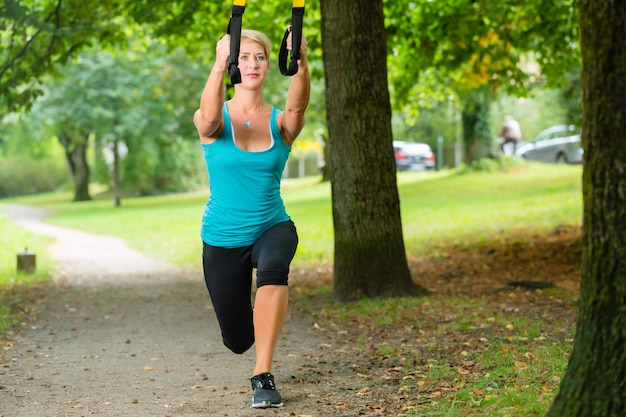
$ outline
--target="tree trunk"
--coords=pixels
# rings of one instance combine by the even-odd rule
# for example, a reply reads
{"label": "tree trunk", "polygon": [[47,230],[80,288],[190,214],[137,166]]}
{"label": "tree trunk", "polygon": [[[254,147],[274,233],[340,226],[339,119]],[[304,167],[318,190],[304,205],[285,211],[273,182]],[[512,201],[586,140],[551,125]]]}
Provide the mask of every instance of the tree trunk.
{"label": "tree trunk", "polygon": [[74,185],[74,196],[73,201],[88,201],[92,199],[89,193],[90,173],[90,169],[87,161],[88,135],[83,140],[75,141],[72,135],[65,131],[61,131],[58,136],[59,140],[63,147]]}
{"label": "tree trunk", "polygon": [[624,417],[626,413],[626,201],[626,104],[626,3],[592,0],[580,0],[581,47],[583,64],[583,121],[582,140],[584,151],[583,192],[583,241],[579,316],[573,352],[557,396],[547,415],[551,417]]}
{"label": "tree trunk", "polygon": [[115,139],[113,142],[113,187],[114,207],[121,207],[121,179],[120,166],[121,162],[120,159],[119,144],[119,140]]}
{"label": "tree trunk", "polygon": [[340,300],[356,299],[364,295],[372,297],[422,294],[426,291],[413,283],[408,266],[403,239],[391,128],[391,109],[387,84],[386,45],[382,0],[355,0],[347,2],[332,0],[322,0],[321,4],[322,16],[322,42],[324,53],[327,113],[335,242],[334,267],[334,292]]}
{"label": "tree trunk", "polygon": [[330,161],[331,163],[329,141],[328,137],[325,135],[323,136],[324,146],[323,150],[324,154],[324,165],[321,172],[322,176],[322,182],[326,182],[331,181],[331,176]]}
{"label": "tree trunk", "polygon": [[490,125],[490,99],[487,87],[473,91],[465,97],[462,114],[463,128],[463,135],[465,146],[465,161],[468,163],[492,156],[492,147],[493,143]]}

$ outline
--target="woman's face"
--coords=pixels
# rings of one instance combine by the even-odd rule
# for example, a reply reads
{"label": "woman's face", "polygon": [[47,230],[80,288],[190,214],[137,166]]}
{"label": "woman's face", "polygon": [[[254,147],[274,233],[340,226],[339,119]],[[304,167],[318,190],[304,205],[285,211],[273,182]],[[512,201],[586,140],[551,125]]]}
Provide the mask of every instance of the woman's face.
{"label": "woman's face", "polygon": [[256,42],[248,40],[243,40],[240,45],[239,64],[239,68],[241,72],[242,80],[242,84],[258,84],[262,85],[264,83],[266,76],[269,71],[269,63],[264,49],[262,45]]}

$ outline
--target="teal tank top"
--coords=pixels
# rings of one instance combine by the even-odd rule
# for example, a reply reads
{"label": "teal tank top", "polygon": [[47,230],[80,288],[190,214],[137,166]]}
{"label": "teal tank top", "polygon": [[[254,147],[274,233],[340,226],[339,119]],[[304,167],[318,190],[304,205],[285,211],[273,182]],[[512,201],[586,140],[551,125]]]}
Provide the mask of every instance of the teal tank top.
{"label": "teal tank top", "polygon": [[219,137],[212,144],[201,144],[208,173],[210,193],[202,218],[201,237],[206,244],[225,248],[233,248],[251,246],[267,230],[279,223],[290,220],[286,212],[280,191],[281,177],[291,149],[283,140],[276,121],[279,110],[272,107],[270,122],[271,143],[268,149],[258,152],[251,152],[240,149],[235,142],[233,127],[225,103],[223,107],[224,128]]}

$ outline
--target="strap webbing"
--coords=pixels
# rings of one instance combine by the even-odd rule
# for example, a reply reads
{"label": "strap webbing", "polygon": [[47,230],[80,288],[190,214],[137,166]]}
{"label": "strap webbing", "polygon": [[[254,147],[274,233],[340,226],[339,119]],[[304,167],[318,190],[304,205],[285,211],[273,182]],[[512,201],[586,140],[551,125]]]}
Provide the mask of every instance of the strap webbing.
{"label": "strap webbing", "polygon": [[[298,69],[297,61],[300,57],[300,49],[302,37],[302,32],[305,0],[293,0],[291,28],[286,31],[282,41],[281,47],[279,53],[279,69],[283,75],[291,76],[297,73]],[[290,62],[288,67],[287,65],[287,57],[288,53],[287,46],[287,39],[291,29],[292,36],[292,47],[290,53]]]}
{"label": "strap webbing", "polygon": [[227,32],[230,36],[230,54],[228,60],[228,70],[232,85],[241,83],[241,74],[238,65],[238,59],[240,47],[242,22],[242,17],[244,13],[246,0],[234,0],[232,10],[232,15],[228,25]]}

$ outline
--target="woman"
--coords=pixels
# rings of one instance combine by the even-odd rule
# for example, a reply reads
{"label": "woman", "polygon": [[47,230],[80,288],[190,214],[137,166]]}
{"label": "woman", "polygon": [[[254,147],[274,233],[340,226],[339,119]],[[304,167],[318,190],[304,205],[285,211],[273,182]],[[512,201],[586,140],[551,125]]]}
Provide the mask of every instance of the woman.
{"label": "woman", "polygon": [[[227,71],[231,37],[227,34],[217,42],[216,59],[202,94],[200,108],[193,116],[200,139],[210,180],[210,196],[204,211],[201,233],[203,244],[203,264],[205,280],[220,326],[224,344],[235,353],[242,354],[256,343],[256,361],[251,380],[253,393],[252,408],[281,407],[283,403],[274,383],[272,365],[275,348],[287,311],[289,266],[296,250],[298,239],[295,226],[286,212],[280,193],[280,180],[292,144],[305,125],[304,113],[310,96],[310,79],[306,57],[307,41],[302,39],[298,72],[293,76],[283,112],[264,101],[263,87],[269,72],[270,39],[260,31],[243,30],[241,36],[239,62],[242,83],[236,84],[233,99],[224,102],[224,76]],[[257,269],[254,309],[251,303],[252,268]]]}

